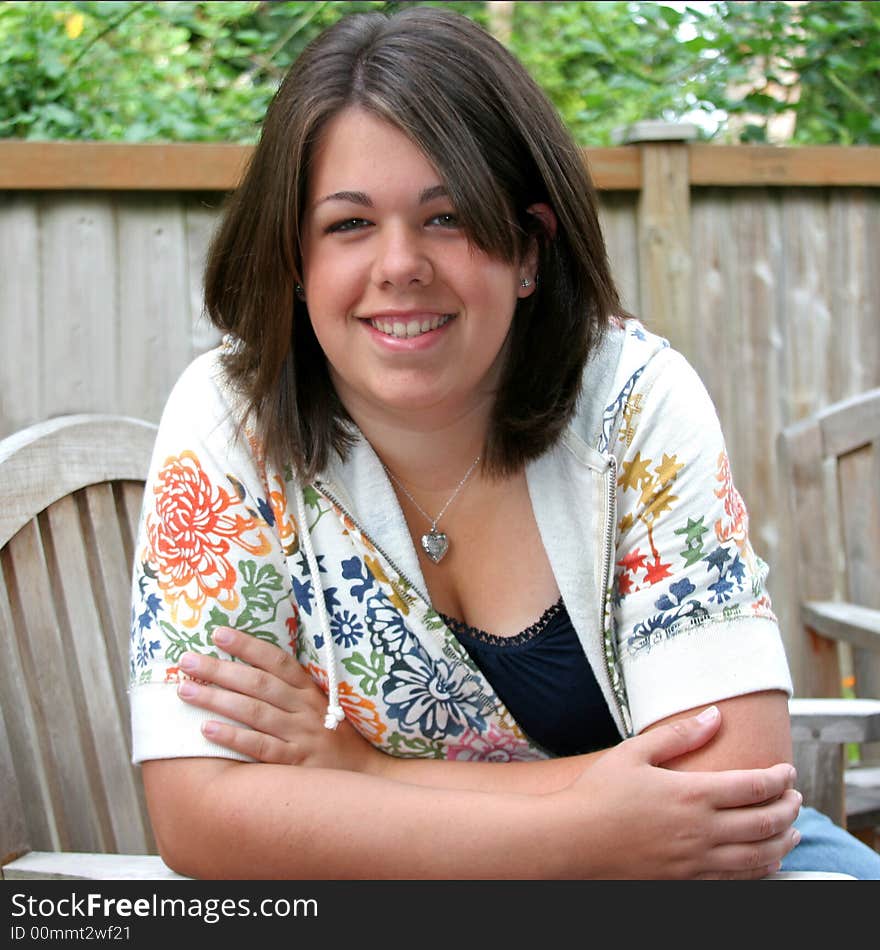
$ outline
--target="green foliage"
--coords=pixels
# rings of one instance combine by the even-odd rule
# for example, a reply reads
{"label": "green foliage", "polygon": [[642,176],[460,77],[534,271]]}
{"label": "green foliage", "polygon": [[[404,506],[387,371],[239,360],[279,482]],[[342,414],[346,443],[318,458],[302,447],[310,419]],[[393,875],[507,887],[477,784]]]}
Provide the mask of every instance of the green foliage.
{"label": "green foliage", "polygon": [[[600,145],[610,143],[613,129],[644,118],[703,117],[704,134],[751,142],[772,139],[773,123],[788,110],[793,120],[794,143],[880,143],[880,3],[838,1],[669,4],[642,2],[519,2],[514,4],[508,43],[551,97],[581,144]],[[263,114],[283,74],[307,42],[341,16],[356,11],[393,9],[414,4],[379,2],[4,2],[0,3],[0,138],[255,142]],[[493,29],[497,14],[490,3],[437,3],[458,10]]]}
{"label": "green foliage", "polygon": [[[798,5],[776,2],[719,4],[717,13],[705,21],[705,33],[719,54],[707,74],[706,94],[732,115],[749,115],[740,137],[746,140],[767,141],[768,121],[790,110],[795,120],[791,141],[801,144],[880,144],[880,4],[873,2],[843,2],[816,0]],[[732,85],[738,83],[746,87],[737,95]]]}

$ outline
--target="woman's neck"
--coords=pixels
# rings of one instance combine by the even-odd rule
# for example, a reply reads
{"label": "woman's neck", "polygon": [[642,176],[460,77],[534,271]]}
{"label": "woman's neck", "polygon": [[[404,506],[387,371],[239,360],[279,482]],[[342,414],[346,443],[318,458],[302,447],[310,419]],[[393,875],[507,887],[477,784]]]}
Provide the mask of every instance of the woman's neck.
{"label": "woman's neck", "polygon": [[411,490],[429,493],[451,491],[485,448],[493,400],[488,399],[458,413],[419,413],[371,411],[370,407],[350,407],[349,413],[382,462],[396,478]]}

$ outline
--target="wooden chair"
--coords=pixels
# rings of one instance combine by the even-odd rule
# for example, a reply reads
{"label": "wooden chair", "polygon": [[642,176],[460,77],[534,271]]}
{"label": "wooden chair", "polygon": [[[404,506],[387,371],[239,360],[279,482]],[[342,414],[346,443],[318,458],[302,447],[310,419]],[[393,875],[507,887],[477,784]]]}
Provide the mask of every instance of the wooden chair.
{"label": "wooden chair", "polygon": [[156,427],[136,419],[76,414],[37,424],[0,442],[0,705],[0,866],[4,878],[43,876],[91,877],[173,877],[154,852],[155,848],[139,775],[132,765],[127,694],[131,572],[133,545]]}
{"label": "wooden chair", "polygon": [[[880,646],[880,388],[831,406],[781,432],[778,445],[789,510],[787,516],[805,649],[811,659],[797,690],[804,698],[792,702],[796,763],[805,800],[876,848],[876,830],[880,824]],[[859,750],[859,764],[850,764],[847,743]],[[842,682],[856,694],[857,700],[843,699]]]}

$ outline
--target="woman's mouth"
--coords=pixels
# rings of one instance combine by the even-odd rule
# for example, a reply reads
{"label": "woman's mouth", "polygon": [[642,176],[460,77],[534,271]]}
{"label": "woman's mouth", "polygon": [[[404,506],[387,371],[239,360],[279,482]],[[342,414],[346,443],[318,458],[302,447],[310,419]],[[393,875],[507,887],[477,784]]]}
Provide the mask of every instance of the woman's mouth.
{"label": "woman's mouth", "polygon": [[384,334],[400,339],[406,339],[415,338],[440,328],[450,321],[454,315],[449,314],[441,315],[425,315],[421,317],[414,316],[403,318],[384,316],[368,319],[368,323],[376,330]]}

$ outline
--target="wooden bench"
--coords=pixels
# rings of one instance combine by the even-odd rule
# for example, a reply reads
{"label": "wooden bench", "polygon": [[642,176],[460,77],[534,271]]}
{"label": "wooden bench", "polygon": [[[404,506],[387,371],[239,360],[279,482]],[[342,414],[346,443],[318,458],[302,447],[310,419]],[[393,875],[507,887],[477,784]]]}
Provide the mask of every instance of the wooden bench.
{"label": "wooden bench", "polygon": [[[783,431],[778,440],[788,507],[787,518],[800,611],[800,634],[812,660],[797,691],[804,697],[825,697],[807,701],[800,707],[805,717],[793,724],[797,765],[804,798],[871,845],[878,846],[877,830],[880,825],[880,727],[874,720],[874,708],[880,709],[880,388],[835,404]],[[843,701],[844,685],[861,703]],[[815,718],[824,709],[823,720]]]}

